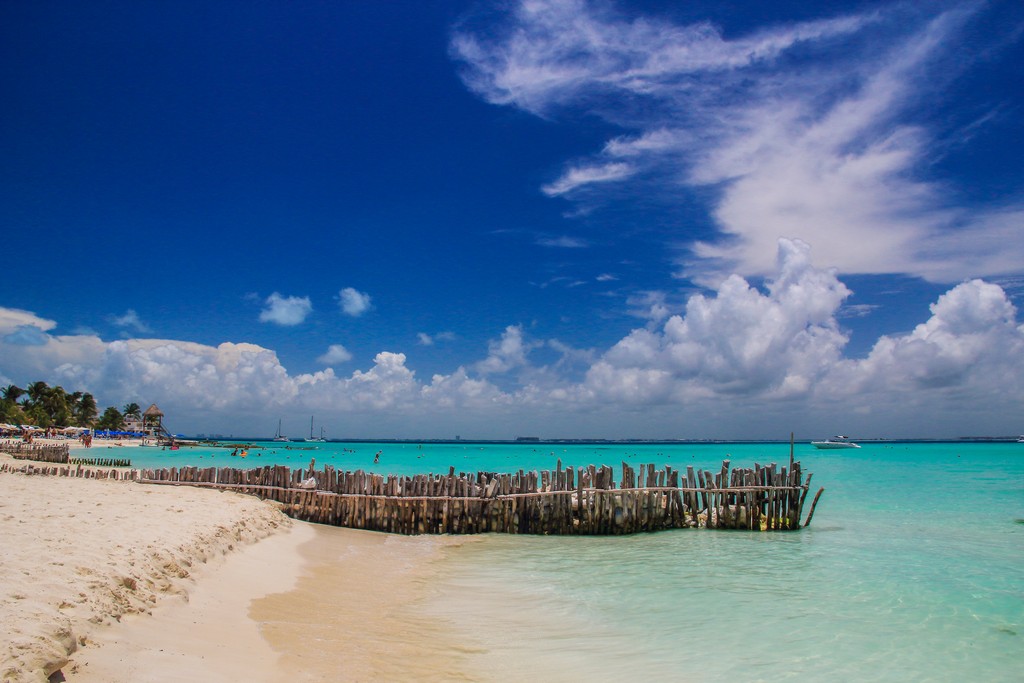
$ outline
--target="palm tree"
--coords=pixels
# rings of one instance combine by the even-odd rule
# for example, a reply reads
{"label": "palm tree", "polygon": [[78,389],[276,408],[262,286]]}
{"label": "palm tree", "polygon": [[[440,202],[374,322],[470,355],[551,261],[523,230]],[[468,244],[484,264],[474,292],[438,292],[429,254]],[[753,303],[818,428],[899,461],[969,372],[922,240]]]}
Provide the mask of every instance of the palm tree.
{"label": "palm tree", "polygon": [[96,429],[115,430],[120,430],[123,426],[123,418],[121,412],[115,407],[111,406],[106,408],[103,414],[96,424]]}
{"label": "palm tree", "polygon": [[74,407],[74,413],[77,426],[84,427],[89,427],[96,420],[98,413],[98,407],[94,397],[91,393],[85,392],[77,402]]}
{"label": "palm tree", "polygon": [[28,402],[30,406],[39,404],[45,397],[50,389],[46,382],[38,381],[28,385],[26,392],[28,395]]}
{"label": "palm tree", "polygon": [[2,398],[13,402],[17,402],[19,398],[25,394],[25,390],[15,385],[11,384],[1,390],[0,391]]}
{"label": "palm tree", "polygon": [[132,416],[137,418],[141,418],[142,412],[140,405],[134,402],[132,402],[125,405],[123,409],[123,416],[126,417]]}

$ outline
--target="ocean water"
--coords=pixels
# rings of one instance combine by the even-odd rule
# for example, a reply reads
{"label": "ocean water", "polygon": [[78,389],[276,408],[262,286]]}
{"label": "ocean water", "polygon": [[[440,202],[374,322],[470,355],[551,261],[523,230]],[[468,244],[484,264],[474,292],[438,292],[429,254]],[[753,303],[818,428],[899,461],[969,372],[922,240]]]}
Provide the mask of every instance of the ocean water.
{"label": "ocean water", "polygon": [[[444,623],[445,643],[470,678],[489,680],[676,680],[1020,681],[1024,667],[1024,443],[863,443],[860,450],[822,451],[797,443],[796,457],[814,476],[811,489],[826,488],[809,529],[779,533],[685,530],[621,537],[540,537],[487,535],[472,543],[444,549],[421,599],[406,606],[410,614]],[[647,444],[555,445],[551,444],[329,444],[307,451],[267,448],[242,460],[212,449],[131,449],[134,466],[308,464],[310,458],[339,467],[403,473],[551,468],[560,457],[564,465],[647,463],[718,468],[726,456],[737,466],[788,460],[788,444]],[[93,448],[90,457],[102,457],[109,451]],[[372,465],[375,452],[382,451],[380,464]]]}

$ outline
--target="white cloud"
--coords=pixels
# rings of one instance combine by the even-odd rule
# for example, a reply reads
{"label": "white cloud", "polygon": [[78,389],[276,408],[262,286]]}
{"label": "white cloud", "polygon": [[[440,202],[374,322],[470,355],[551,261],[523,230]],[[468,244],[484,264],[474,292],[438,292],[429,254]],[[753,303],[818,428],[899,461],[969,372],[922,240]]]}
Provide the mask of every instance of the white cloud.
{"label": "white cloud", "polygon": [[371,299],[370,295],[359,291],[350,287],[342,289],[339,293],[340,306],[343,312],[349,316],[358,317],[362,315],[371,309]]}
{"label": "white cloud", "polygon": [[711,395],[755,395],[779,397],[808,394],[817,378],[839,359],[847,338],[838,328],[834,315],[850,292],[832,273],[815,269],[810,262],[808,245],[782,240],[779,246],[778,274],[763,294],[736,274],[726,280],[713,298],[698,294],[689,299],[684,315],[670,316],[662,330],[636,330],[612,347],[589,371],[583,388],[589,395],[628,402],[655,403],[693,400]]}
{"label": "white cloud", "polygon": [[47,344],[48,335],[41,329],[33,325],[20,325],[13,331],[3,336],[3,341],[8,344],[26,346],[39,346]]}
{"label": "white cloud", "polygon": [[417,333],[417,343],[424,346],[431,346],[439,342],[445,342],[454,340],[456,338],[455,334],[449,331],[443,331],[432,335],[422,332]]}
{"label": "white cloud", "polygon": [[[772,273],[774,248],[779,237],[797,238],[814,245],[817,261],[847,273],[907,273],[938,282],[955,282],[964,278],[1019,273],[1024,259],[1024,207],[1018,199],[1003,205],[973,206],[958,203],[950,181],[935,180],[934,164],[943,151],[936,139],[941,133],[915,117],[923,104],[941,103],[950,82],[951,53],[984,5],[966,2],[944,12],[932,7],[893,6],[869,13],[781,25],[728,37],[707,21],[678,26],[663,20],[614,12],[610,4],[568,0],[533,0],[515,3],[503,24],[484,33],[458,32],[450,43],[453,56],[464,64],[463,78],[468,87],[491,103],[512,105],[546,118],[598,116],[630,132],[610,140],[589,158],[570,161],[560,178],[541,189],[550,196],[567,195],[586,203],[592,197],[575,191],[595,183],[618,182],[616,199],[644,201],[654,183],[661,196],[709,204],[718,234],[699,240],[683,235],[693,253],[679,261],[685,277],[714,288],[731,273],[759,277]],[[956,56],[959,70],[985,64]],[[967,126],[992,125],[999,117],[983,117]]]}
{"label": "white cloud", "polygon": [[527,354],[538,345],[534,342],[527,342],[524,338],[522,327],[518,325],[509,325],[504,331],[500,339],[489,342],[489,353],[486,359],[476,364],[475,369],[482,375],[505,373],[512,369],[525,366],[527,362]]}
{"label": "white cloud", "polygon": [[666,302],[666,293],[661,291],[644,291],[628,296],[626,302],[629,307],[628,311],[630,315],[648,320],[656,324],[665,320],[670,314],[670,310]]}
{"label": "white cloud", "polygon": [[122,316],[110,316],[111,323],[118,327],[124,328],[139,333],[148,333],[152,331],[140,318],[136,311],[132,309],[128,309]]}
{"label": "white cloud", "polygon": [[332,344],[324,354],[317,358],[317,362],[330,366],[339,365],[347,362],[352,359],[352,355],[342,344]]}
{"label": "white cloud", "polygon": [[[837,323],[850,292],[833,271],[814,267],[807,244],[782,240],[774,273],[762,290],[733,274],[715,291],[690,297],[682,313],[629,333],[606,350],[577,349],[559,340],[528,339],[521,325],[510,325],[489,345],[486,359],[421,381],[400,352],[380,351],[369,366],[342,377],[329,368],[312,374],[290,375],[272,350],[246,343],[200,344],[181,340],[135,339],[107,342],[94,335],[54,335],[57,323],[26,311],[0,308],[0,375],[16,383],[41,380],[95,393],[101,405],[156,401],[171,417],[171,428],[182,432],[203,420],[266,431],[283,412],[359,417],[349,425],[387,425],[389,430],[416,423],[426,436],[453,433],[475,420],[488,436],[514,418],[530,425],[548,424],[565,434],[618,436],[664,430],[684,417],[693,421],[687,435],[764,436],[780,426],[821,430],[823,420],[898,436],[1017,433],[1024,404],[1024,326],[1001,286],[974,279],[953,287],[931,306],[931,318],[906,334],[881,336],[865,359],[844,358],[848,335]],[[37,343],[28,346],[8,337],[29,325]],[[541,347],[559,356],[548,365],[535,365]],[[322,358],[342,359],[348,352],[334,344]]]}
{"label": "white cloud", "polygon": [[468,86],[493,104],[511,104],[542,115],[591,89],[646,94],[677,88],[681,75],[711,71],[718,73],[769,60],[797,44],[854,32],[869,18],[854,17],[797,24],[730,41],[725,41],[717,30],[705,21],[680,28],[663,21],[640,18],[628,22],[600,5],[579,0],[532,0],[516,4],[504,32],[489,40],[466,32],[456,33],[451,43],[452,54],[470,67],[462,75]]}
{"label": "white cloud", "polygon": [[925,390],[972,390],[990,395],[1002,395],[1010,401],[1020,401],[1024,376],[1024,326],[1016,323],[1016,310],[999,286],[979,280],[971,280],[955,287],[930,306],[932,317],[906,335],[881,337],[865,359],[842,361],[828,378],[830,391],[843,395],[868,395],[880,392],[911,394]]}
{"label": "white cloud", "polygon": [[425,404],[432,410],[458,408],[488,408],[513,404],[513,398],[486,380],[471,378],[464,368],[460,367],[450,375],[437,374],[432,377],[431,384],[422,387],[421,396]]}
{"label": "white cloud", "polygon": [[578,166],[569,169],[555,181],[542,187],[542,191],[549,196],[559,196],[570,192],[580,187],[595,183],[604,183],[621,180],[627,178],[635,173],[636,169],[629,164],[621,162],[613,162],[599,165]]}
{"label": "white cloud", "polygon": [[619,278],[611,274],[604,273],[597,276],[596,279],[599,282],[604,282],[615,281]]}
{"label": "white cloud", "polygon": [[54,329],[57,325],[55,321],[42,318],[31,312],[18,309],[0,307],[0,335],[5,335],[13,333],[21,327],[30,326],[41,330],[47,332]]}
{"label": "white cloud", "polygon": [[274,291],[264,302],[265,307],[259,315],[259,322],[269,322],[284,326],[294,326],[303,323],[313,309],[309,297],[301,297],[293,296],[285,297]]}

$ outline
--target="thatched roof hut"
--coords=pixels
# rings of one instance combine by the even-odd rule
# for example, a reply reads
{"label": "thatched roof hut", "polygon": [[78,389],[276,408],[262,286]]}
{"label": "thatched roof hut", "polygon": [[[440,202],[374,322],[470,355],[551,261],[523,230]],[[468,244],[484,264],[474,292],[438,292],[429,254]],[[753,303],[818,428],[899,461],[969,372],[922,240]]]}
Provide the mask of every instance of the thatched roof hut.
{"label": "thatched roof hut", "polygon": [[164,413],[159,409],[155,403],[148,408],[144,411],[143,416],[147,418],[158,417],[163,417]]}

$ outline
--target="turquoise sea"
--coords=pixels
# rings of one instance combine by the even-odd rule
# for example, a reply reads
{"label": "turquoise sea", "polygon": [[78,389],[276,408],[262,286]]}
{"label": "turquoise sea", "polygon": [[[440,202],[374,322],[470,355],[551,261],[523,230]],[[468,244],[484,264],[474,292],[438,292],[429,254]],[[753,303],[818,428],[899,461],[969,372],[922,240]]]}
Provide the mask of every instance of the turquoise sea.
{"label": "turquoise sea", "polygon": [[[859,450],[819,451],[808,444],[796,444],[796,457],[814,476],[811,488],[826,487],[810,528],[786,533],[683,530],[614,538],[487,536],[476,542],[446,549],[423,601],[408,608],[444,623],[468,669],[485,679],[594,680],[663,680],[1019,681],[1024,667],[1024,443],[933,443],[867,442]],[[726,456],[737,466],[788,460],[789,444],[416,444],[386,443],[317,444],[316,451],[286,450],[276,443],[243,460],[214,449],[131,449],[133,466],[308,464],[311,457],[338,467],[400,473],[549,468],[560,458],[564,465],[647,463],[718,468]],[[112,449],[94,448],[82,455],[106,458]]]}

